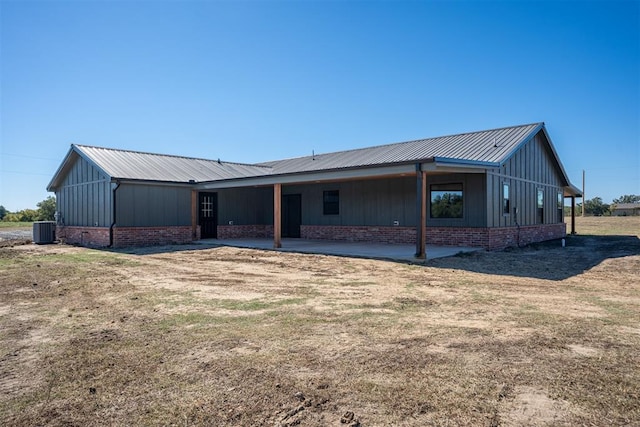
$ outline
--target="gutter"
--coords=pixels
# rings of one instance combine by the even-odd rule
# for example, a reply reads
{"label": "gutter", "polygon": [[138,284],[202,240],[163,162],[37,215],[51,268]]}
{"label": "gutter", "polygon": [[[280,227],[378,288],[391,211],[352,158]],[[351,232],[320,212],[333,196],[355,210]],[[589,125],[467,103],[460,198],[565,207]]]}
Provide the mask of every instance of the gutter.
{"label": "gutter", "polygon": [[116,192],[120,185],[120,181],[116,181],[116,186],[113,188],[112,193],[112,222],[109,229],[109,248],[113,247],[113,231],[114,227],[116,224]]}

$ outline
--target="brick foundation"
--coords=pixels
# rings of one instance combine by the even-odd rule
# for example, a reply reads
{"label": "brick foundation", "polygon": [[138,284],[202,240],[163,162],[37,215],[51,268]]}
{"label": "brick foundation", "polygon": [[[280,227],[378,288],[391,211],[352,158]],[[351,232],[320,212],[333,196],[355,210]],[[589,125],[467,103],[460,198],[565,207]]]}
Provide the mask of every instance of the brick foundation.
{"label": "brick foundation", "polygon": [[486,249],[493,250],[498,250],[516,246],[522,246],[538,242],[563,238],[566,236],[566,223],[560,223],[558,224],[552,224],[525,226],[518,228],[517,227],[493,228],[488,229],[489,233],[489,245]]}
{"label": "brick foundation", "polygon": [[[490,250],[498,250],[516,246],[522,246],[532,243],[562,238],[566,236],[566,223],[552,224],[517,227],[489,228],[453,227],[427,227],[426,238],[427,244],[443,246],[457,246],[480,247]],[[317,226],[301,225],[301,237],[306,239],[337,240],[349,241],[414,244],[416,240],[416,231],[415,227],[361,226]]]}
{"label": "brick foundation", "polygon": [[165,226],[161,227],[114,227],[113,232],[113,247],[147,246],[173,244],[183,244],[191,242],[200,238],[200,227],[197,227],[195,239],[194,237],[191,226]]}
{"label": "brick foundation", "polygon": [[249,238],[273,238],[273,225],[218,225],[217,230],[217,235],[219,239]]}
{"label": "brick foundation", "polygon": [[110,243],[109,232],[109,227],[90,227],[68,226],[56,226],[56,238],[62,242],[70,244],[91,247],[108,247]]}
{"label": "brick foundation", "polygon": [[[200,227],[197,226],[195,240],[194,238],[191,226],[168,226],[166,227],[114,227],[113,232],[113,247],[151,246],[153,245],[176,244],[182,244],[191,242],[200,238]],[[56,226],[56,235],[59,240],[65,243],[89,247],[109,247],[110,243],[110,238],[109,227],[90,227],[68,226]]]}
{"label": "brick foundation", "polygon": [[[446,246],[459,246],[480,247],[490,250],[501,250],[509,247],[522,246],[537,242],[562,238],[566,236],[566,223],[513,227],[491,228],[427,227],[427,244]],[[301,225],[301,238],[316,240],[336,240],[340,241],[415,244],[416,238],[416,229],[411,227],[367,226],[329,226]],[[201,239],[199,225],[194,239],[191,226],[176,226],[174,227],[114,227],[113,247],[145,246],[171,244],[182,244]],[[92,247],[109,247],[109,227],[89,227],[57,226],[56,231],[57,238],[66,243]],[[273,238],[273,225],[218,225],[218,239],[244,238]]]}
{"label": "brick foundation", "polygon": [[416,231],[415,227],[409,227],[367,226],[329,226],[301,225],[301,238],[307,239],[330,240],[340,240],[354,242],[370,242],[393,243],[415,243],[416,239]]}
{"label": "brick foundation", "polygon": [[483,228],[465,228],[427,227],[427,243],[430,244],[448,246],[460,246],[481,247],[490,250],[501,250],[509,247],[522,246],[537,242],[562,238],[566,236],[566,223],[537,225],[517,227]]}

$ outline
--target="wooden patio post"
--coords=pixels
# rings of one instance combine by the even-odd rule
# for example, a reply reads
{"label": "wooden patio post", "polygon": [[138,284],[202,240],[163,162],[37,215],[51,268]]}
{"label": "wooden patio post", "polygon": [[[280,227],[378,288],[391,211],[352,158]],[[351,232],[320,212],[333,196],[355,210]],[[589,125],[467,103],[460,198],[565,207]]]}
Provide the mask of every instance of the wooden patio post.
{"label": "wooden patio post", "polygon": [[422,171],[420,164],[416,164],[416,177],[417,179],[416,184],[417,189],[416,208],[416,219],[417,223],[416,228],[416,249],[415,258],[426,259],[426,172]]}
{"label": "wooden patio post", "polygon": [[423,258],[425,259],[427,258],[426,243],[426,234],[427,228],[426,224],[427,216],[427,173],[424,171],[422,171],[422,186],[421,191],[422,195],[421,210],[421,214],[422,234],[421,239],[423,243],[422,249],[423,253]]}
{"label": "wooden patio post", "polygon": [[571,197],[571,233],[572,235],[576,234],[575,227],[575,210],[576,206],[575,201],[575,195]]}
{"label": "wooden patio post", "polygon": [[277,183],[279,184],[274,184],[274,248],[281,248],[281,184]]}

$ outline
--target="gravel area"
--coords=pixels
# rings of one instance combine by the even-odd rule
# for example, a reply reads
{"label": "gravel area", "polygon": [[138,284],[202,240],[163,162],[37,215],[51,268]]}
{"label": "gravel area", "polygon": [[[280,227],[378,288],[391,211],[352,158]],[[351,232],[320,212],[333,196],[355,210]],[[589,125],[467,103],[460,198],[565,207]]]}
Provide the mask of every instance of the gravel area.
{"label": "gravel area", "polygon": [[0,230],[0,241],[17,240],[32,239],[32,229],[23,229]]}

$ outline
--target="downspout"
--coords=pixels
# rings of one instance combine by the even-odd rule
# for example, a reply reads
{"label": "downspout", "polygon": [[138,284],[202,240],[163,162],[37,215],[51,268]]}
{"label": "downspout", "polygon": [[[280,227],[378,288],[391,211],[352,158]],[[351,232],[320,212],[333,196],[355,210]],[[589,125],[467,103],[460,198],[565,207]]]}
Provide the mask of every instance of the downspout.
{"label": "downspout", "polygon": [[113,233],[114,226],[116,225],[116,192],[120,185],[120,181],[116,181],[116,184],[112,191],[112,222],[109,229],[109,248],[113,247],[113,242],[114,238]]}

